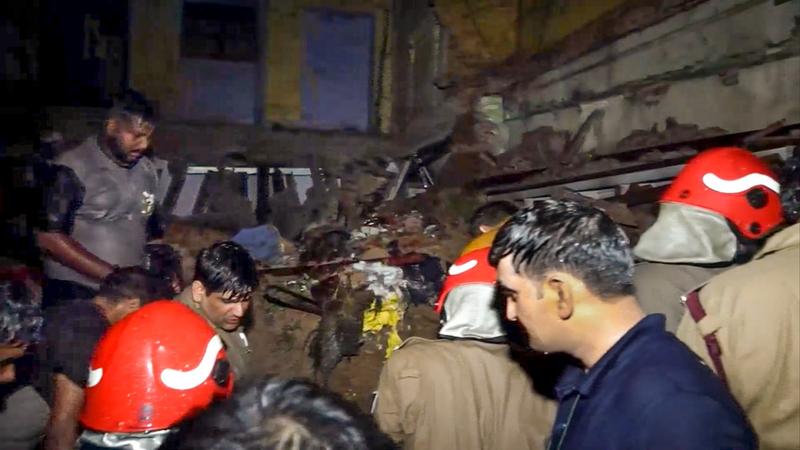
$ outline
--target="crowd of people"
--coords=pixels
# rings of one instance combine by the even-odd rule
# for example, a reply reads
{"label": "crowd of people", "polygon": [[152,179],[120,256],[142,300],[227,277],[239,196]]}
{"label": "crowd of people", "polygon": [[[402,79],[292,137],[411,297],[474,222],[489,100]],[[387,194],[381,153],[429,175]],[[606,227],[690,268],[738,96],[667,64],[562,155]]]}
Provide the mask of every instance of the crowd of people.
{"label": "crowd of people", "polygon": [[45,223],[37,238],[45,256],[44,329],[34,352],[17,342],[0,345],[0,449],[292,449],[795,449],[800,447],[800,172],[797,151],[779,175],[750,152],[737,148],[710,149],[691,159],[662,196],[658,218],[634,246],[603,210],[572,201],[543,200],[523,209],[507,202],[494,202],[477,209],[470,224],[473,239],[451,265],[435,307],[442,321],[437,340],[410,337],[383,366],[370,417],[343,399],[307,381],[260,376],[252,368],[246,324],[258,277],[254,260],[241,245],[221,241],[199,252],[192,280],[183,280],[179,256],[167,245],[150,243],[158,221],[153,166],[144,156],[155,124],[151,109],[142,96],[128,92],[110,112],[101,132],[58,157]]}

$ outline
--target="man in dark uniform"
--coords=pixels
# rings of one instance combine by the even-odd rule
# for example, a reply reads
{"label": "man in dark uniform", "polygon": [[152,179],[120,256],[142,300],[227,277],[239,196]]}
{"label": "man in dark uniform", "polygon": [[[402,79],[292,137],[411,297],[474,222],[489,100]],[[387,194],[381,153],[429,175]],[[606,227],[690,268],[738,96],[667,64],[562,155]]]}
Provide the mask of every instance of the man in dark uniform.
{"label": "man in dark uniform", "polygon": [[149,158],[142,158],[149,145],[154,126],[153,108],[141,94],[127,90],[110,110],[101,133],[90,137],[77,147],[62,154],[55,161],[57,166],[51,191],[46,201],[46,224],[37,237],[38,244],[45,254],[45,274],[47,278],[43,294],[43,305],[48,307],[59,301],[93,297],[101,280],[111,272],[115,266],[134,266],[142,263],[147,236],[147,223],[155,208],[156,171]]}
{"label": "man in dark uniform", "polygon": [[664,315],[645,315],[633,293],[633,260],[628,241],[622,230],[603,211],[574,202],[546,200],[518,212],[498,231],[489,255],[489,262],[497,268],[498,291],[506,298],[506,318],[512,321],[518,320],[527,332],[531,347],[542,352],[566,353],[576,358],[577,364],[566,369],[555,388],[559,404],[548,450],[585,449],[634,449],[663,450],[758,449],[756,437],[743,412],[722,382],[682,343],[665,329]]}

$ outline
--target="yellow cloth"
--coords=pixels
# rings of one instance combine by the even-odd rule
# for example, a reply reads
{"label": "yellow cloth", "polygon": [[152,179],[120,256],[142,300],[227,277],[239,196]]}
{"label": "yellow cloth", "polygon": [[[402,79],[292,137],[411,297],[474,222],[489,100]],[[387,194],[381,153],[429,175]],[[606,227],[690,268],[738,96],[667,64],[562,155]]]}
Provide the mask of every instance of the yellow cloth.
{"label": "yellow cloth", "polygon": [[491,246],[496,235],[499,230],[505,222],[502,223],[475,238],[465,246],[465,247],[462,251],[461,256],[471,252],[475,250],[486,248]]}
{"label": "yellow cloth", "polygon": [[386,326],[390,327],[387,341],[387,345],[385,357],[389,358],[391,353],[403,342],[398,333],[398,325],[403,315],[399,296],[393,294],[383,300],[380,304],[380,309],[377,309],[376,301],[373,301],[370,307],[364,311],[362,333],[375,333],[380,332]]}

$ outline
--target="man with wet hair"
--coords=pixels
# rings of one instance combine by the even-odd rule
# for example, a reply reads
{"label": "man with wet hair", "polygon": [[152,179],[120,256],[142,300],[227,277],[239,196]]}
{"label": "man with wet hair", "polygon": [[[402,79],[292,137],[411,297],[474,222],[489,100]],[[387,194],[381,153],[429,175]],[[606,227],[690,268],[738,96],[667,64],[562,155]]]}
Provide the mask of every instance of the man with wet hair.
{"label": "man with wet hair", "polygon": [[161,447],[162,450],[204,449],[213,450],[304,450],[329,449],[368,450],[387,450],[396,448],[390,440],[378,430],[370,418],[336,395],[325,391],[307,381],[276,378],[269,378],[236,387],[233,396],[227,401],[214,405],[181,427],[180,431]]}
{"label": "man with wet hair", "polygon": [[252,294],[258,286],[258,279],[255,262],[245,248],[233,242],[227,241],[217,243],[201,251],[196,260],[195,275],[191,284],[178,295],[177,299],[205,318],[209,322],[226,345],[229,360],[238,379],[247,375],[251,350],[245,332],[244,323],[248,313]]}
{"label": "man with wet hair", "polygon": [[147,224],[156,207],[155,196],[157,181],[157,173],[150,159],[143,156],[149,148],[154,126],[154,110],[142,95],[134,91],[126,91],[115,102],[98,134],[90,137],[77,147],[56,157],[54,179],[46,198],[46,223],[37,235],[38,243],[45,255],[44,268],[46,277],[43,294],[43,305],[48,307],[60,302],[93,297],[101,282],[114,268],[141,265],[144,255],[144,247],[148,239]]}
{"label": "man with wet hair", "polygon": [[500,294],[507,298],[506,315],[510,321],[519,321],[527,331],[531,347],[542,352],[564,352],[577,359],[581,365],[568,368],[555,388],[560,403],[548,448],[561,450],[595,448],[698,449],[757,449],[757,440],[742,411],[720,380],[689,350],[666,330],[663,314],[645,316],[634,295],[632,255],[624,232],[600,210],[573,202],[547,200],[518,212],[498,232],[489,255],[490,263],[497,267]]}

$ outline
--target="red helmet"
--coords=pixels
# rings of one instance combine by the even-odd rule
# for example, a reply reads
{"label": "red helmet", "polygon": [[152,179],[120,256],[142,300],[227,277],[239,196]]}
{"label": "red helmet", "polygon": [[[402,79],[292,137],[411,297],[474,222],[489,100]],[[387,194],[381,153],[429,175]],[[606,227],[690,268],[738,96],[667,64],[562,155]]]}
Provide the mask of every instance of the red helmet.
{"label": "red helmet", "polygon": [[444,282],[435,307],[436,313],[441,313],[443,307],[448,294],[457,287],[468,284],[494,284],[496,280],[496,269],[489,264],[488,257],[491,246],[498,229],[494,229],[477,237],[467,245],[462,253],[448,269],[448,274]]}
{"label": "red helmet", "polygon": [[776,176],[767,165],[750,152],[739,148],[727,147],[707,150],[702,152],[689,161],[661,198],[661,202],[670,202],[691,205],[715,212],[728,219],[745,238],[756,239],[764,236],[783,221],[782,209],[779,195],[780,187]]}
{"label": "red helmet", "polygon": [[202,317],[178,302],[164,300],[148,304],[111,327],[100,341],[93,356],[85,394],[85,401],[80,420],[86,428],[99,432],[130,433],[169,429],[196,411],[204,409],[216,398],[227,397],[233,388],[233,379],[221,340]]}

